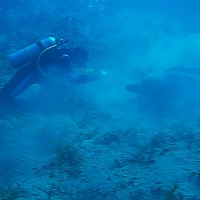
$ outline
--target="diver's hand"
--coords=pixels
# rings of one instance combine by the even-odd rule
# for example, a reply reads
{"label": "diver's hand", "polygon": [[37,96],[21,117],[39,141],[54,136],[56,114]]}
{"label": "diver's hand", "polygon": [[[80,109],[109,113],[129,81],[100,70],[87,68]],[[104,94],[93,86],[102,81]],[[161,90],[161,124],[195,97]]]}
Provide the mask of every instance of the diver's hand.
{"label": "diver's hand", "polygon": [[100,79],[104,78],[107,74],[108,73],[104,70],[96,70],[94,74],[94,77],[95,75],[96,79]]}
{"label": "diver's hand", "polygon": [[107,74],[108,73],[104,70],[96,70],[96,74],[95,72],[96,77],[101,79],[102,78],[106,76]]}
{"label": "diver's hand", "polygon": [[107,75],[108,73],[104,70],[98,70],[98,73],[101,75]]}

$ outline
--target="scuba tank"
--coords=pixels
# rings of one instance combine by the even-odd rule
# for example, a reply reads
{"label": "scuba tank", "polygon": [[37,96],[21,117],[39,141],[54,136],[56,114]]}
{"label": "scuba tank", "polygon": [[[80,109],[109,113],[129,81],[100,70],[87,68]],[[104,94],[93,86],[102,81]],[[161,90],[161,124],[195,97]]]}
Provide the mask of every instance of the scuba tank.
{"label": "scuba tank", "polygon": [[10,61],[14,68],[17,68],[21,66],[26,64],[31,61],[37,59],[40,54],[46,49],[57,44],[57,39],[53,37],[48,37],[35,43],[16,52],[8,55],[8,57]]}

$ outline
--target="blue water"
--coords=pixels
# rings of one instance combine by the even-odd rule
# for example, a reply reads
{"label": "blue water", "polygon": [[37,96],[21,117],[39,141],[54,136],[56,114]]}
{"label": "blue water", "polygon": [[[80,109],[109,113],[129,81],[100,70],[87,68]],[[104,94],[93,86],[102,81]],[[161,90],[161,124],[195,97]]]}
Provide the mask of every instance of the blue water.
{"label": "blue water", "polygon": [[[41,200],[92,200],[200,200],[200,167],[199,163],[200,129],[200,18],[199,10],[200,6],[200,0],[154,0],[150,1],[144,0],[67,0],[42,0],[38,1],[28,0],[0,1],[0,86],[4,86],[11,78],[17,70],[10,65],[7,55],[49,36],[57,37],[66,39],[71,38],[74,44],[85,46],[90,53],[89,67],[108,72],[102,79],[86,84],[49,84],[44,91],[37,85],[33,85],[10,104],[4,103],[0,106],[0,199]],[[131,92],[126,89],[127,84],[131,84]]]}

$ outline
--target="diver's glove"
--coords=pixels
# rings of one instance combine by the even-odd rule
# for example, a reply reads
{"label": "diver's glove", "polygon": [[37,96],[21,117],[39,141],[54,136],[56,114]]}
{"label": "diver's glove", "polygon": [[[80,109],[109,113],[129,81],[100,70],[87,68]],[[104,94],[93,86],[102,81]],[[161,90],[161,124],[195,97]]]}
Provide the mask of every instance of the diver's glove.
{"label": "diver's glove", "polygon": [[85,74],[89,75],[93,75],[101,77],[107,75],[107,72],[104,70],[99,70],[92,68],[80,68],[82,69],[82,73]]}
{"label": "diver's glove", "polygon": [[97,70],[99,74],[103,76],[109,74],[104,70]]}
{"label": "diver's glove", "polygon": [[96,77],[96,79],[100,79],[106,76],[107,74],[108,73],[104,70],[95,70],[93,74],[94,77]]}

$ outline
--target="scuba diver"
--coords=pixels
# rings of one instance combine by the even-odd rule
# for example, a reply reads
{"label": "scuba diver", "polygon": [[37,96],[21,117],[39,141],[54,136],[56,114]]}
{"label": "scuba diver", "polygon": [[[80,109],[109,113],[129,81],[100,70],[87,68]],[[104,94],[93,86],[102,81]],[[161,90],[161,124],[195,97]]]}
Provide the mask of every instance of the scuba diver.
{"label": "scuba diver", "polygon": [[[35,43],[27,47],[9,55],[9,59],[14,68],[19,68],[19,69],[14,76],[6,85],[1,88],[0,93],[0,99],[4,101],[12,100],[16,98],[32,84],[37,84],[42,85],[49,81],[53,81],[58,83],[62,83],[66,84],[67,81],[73,83],[85,83],[97,80],[106,74],[103,70],[92,70],[92,73],[88,74],[83,74],[87,69],[85,64],[88,60],[89,54],[87,50],[84,47],[80,46],[73,47],[73,45],[70,39],[66,40],[59,39],[52,37],[48,37]],[[81,74],[75,74],[78,70],[84,72]]]}

